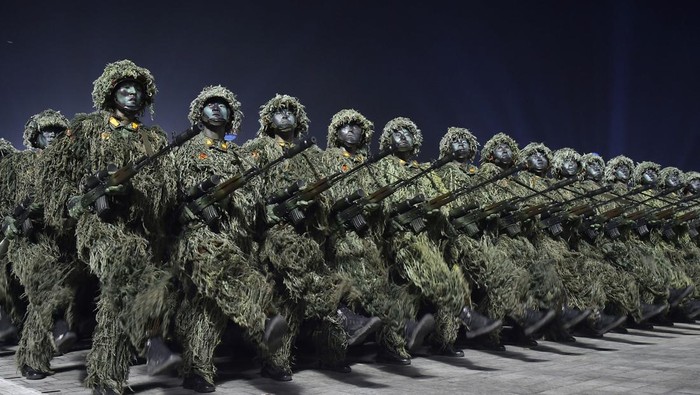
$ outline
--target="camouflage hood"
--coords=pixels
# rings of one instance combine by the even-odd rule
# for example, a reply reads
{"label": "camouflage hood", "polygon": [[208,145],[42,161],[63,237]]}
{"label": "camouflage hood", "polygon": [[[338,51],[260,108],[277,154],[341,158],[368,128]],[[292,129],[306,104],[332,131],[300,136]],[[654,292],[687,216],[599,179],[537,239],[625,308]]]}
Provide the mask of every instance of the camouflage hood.
{"label": "camouflage hood", "polygon": [[357,149],[357,153],[365,156],[369,154],[371,138],[374,132],[374,124],[356,110],[352,109],[344,109],[334,114],[328,127],[327,144],[327,148],[341,147],[341,145],[337,136],[337,129],[345,125],[353,123],[358,125],[362,132],[362,137],[360,145]]}
{"label": "camouflage hood", "polygon": [[520,159],[517,163],[524,163],[529,156],[537,152],[540,152],[544,154],[548,162],[549,166],[548,168],[552,168],[552,151],[542,143],[531,142],[520,151]]}
{"label": "camouflage hood", "polygon": [[307,133],[310,121],[305,111],[305,107],[301,104],[297,98],[287,95],[277,94],[261,107],[259,112],[260,120],[259,118],[260,126],[256,136],[265,135],[269,137],[274,137],[274,133],[270,129],[272,122],[272,117],[277,109],[286,108],[292,111],[296,118],[297,122],[297,128],[294,133],[295,138],[301,137]]}
{"label": "camouflage hood", "polygon": [[33,143],[40,131],[48,127],[60,127],[66,130],[69,126],[69,120],[59,112],[51,109],[47,109],[30,117],[25,126],[23,136],[23,143],[26,148],[36,148]]}
{"label": "camouflage hood", "polygon": [[224,87],[219,85],[215,86],[206,86],[195,99],[191,102],[188,117],[189,121],[193,125],[200,122],[204,106],[207,101],[214,98],[221,98],[226,102],[231,112],[231,119],[227,125],[226,131],[229,132],[238,133],[243,118],[243,114],[241,110],[241,104],[236,98],[235,94]]}
{"label": "camouflage hood", "polygon": [[488,140],[484,145],[481,151],[480,159],[481,163],[488,162],[492,162],[493,153],[497,146],[504,144],[508,145],[512,152],[513,158],[513,162],[517,163],[520,157],[520,151],[517,142],[509,136],[504,133],[499,132]]}
{"label": "camouflage hood", "polygon": [[450,153],[452,149],[451,144],[456,141],[463,140],[467,140],[470,146],[473,151],[467,161],[472,164],[478,151],[479,144],[475,136],[466,128],[449,127],[447,133],[442,138],[439,145],[439,156],[441,158]]}
{"label": "camouflage hood", "polygon": [[588,153],[581,156],[581,162],[582,170],[585,172],[588,166],[593,163],[598,163],[602,169],[606,168],[605,167],[605,162],[603,158],[599,155],[595,153]]}
{"label": "camouflage hood", "polygon": [[655,170],[657,174],[661,168],[659,164],[652,162],[648,161],[644,161],[637,164],[632,173],[632,179],[635,185],[642,185],[642,177],[645,172],[650,169]]}
{"label": "camouflage hood", "polygon": [[681,170],[675,167],[665,167],[659,171],[659,178],[657,184],[660,190],[666,188],[666,182],[671,176],[676,175],[682,185],[685,185],[687,179]]}
{"label": "camouflage hood", "polygon": [[616,182],[616,178],[614,173],[614,169],[620,165],[627,165],[632,172],[635,168],[634,163],[631,159],[627,157],[622,155],[618,155],[607,162],[605,169],[603,178],[604,182],[609,183]]}
{"label": "camouflage hood", "polygon": [[107,65],[104,70],[102,75],[93,82],[93,89],[92,96],[94,108],[99,110],[112,111],[114,107],[111,96],[114,89],[118,83],[124,80],[134,80],[140,83],[144,89],[144,108],[148,107],[152,117],[154,113],[153,105],[154,97],[157,91],[154,79],[149,70],[138,66],[129,60],[121,60]]}
{"label": "camouflage hood", "polygon": [[380,150],[387,148],[393,143],[393,132],[402,128],[406,128],[411,134],[413,138],[413,149],[411,152],[410,156],[414,156],[419,153],[423,141],[423,137],[421,132],[417,125],[408,118],[402,117],[398,117],[389,121],[384,127],[379,143]]}
{"label": "camouflage hood", "polygon": [[[686,186],[690,185],[691,181],[696,180],[700,180],[700,172],[691,171],[684,173],[684,178],[683,182]],[[692,192],[687,190],[686,190],[686,192]]]}
{"label": "camouflage hood", "polygon": [[0,138],[0,159],[4,158],[5,156],[9,155],[18,151],[11,143],[3,138]]}
{"label": "camouflage hood", "polygon": [[562,148],[555,151],[552,157],[551,166],[553,176],[557,178],[561,178],[561,165],[568,160],[573,160],[579,163],[579,174],[584,171],[580,154],[574,150],[570,148]]}

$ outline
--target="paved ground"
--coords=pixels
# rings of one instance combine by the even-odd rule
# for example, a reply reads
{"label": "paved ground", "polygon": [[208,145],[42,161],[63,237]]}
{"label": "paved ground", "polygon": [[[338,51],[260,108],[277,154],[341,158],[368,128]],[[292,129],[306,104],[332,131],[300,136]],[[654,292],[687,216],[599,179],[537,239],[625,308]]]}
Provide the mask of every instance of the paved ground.
{"label": "paved ground", "polygon": [[[610,334],[601,339],[579,338],[577,343],[567,345],[543,341],[533,349],[511,346],[502,353],[466,350],[466,358],[452,359],[440,357],[417,357],[409,367],[388,367],[372,363],[373,355],[366,350],[355,350],[352,374],[342,374],[303,369],[295,373],[293,382],[277,383],[260,377],[257,368],[244,361],[221,359],[217,391],[221,394],[328,394],[474,393],[479,394],[562,394],[585,393],[597,394],[620,393],[649,394],[700,394],[700,324],[677,324],[672,327],[657,327],[652,331],[630,330],[630,334]],[[85,351],[77,351],[55,359],[52,363],[56,373],[42,381],[26,381],[17,371],[13,359],[13,348],[0,350],[0,394],[18,395],[47,393],[56,394],[90,394],[79,384],[85,374],[84,363]],[[194,392],[180,388],[180,381],[174,377],[151,378],[145,375],[143,365],[131,368],[131,390],[137,394],[190,394]]]}

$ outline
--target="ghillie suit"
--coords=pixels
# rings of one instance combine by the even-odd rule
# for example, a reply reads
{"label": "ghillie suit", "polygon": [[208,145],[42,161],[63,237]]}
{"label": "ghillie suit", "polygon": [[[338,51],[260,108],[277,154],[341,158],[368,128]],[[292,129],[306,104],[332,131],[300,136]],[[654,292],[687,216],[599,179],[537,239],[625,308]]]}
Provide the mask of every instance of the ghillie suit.
{"label": "ghillie suit", "polygon": [[[304,229],[297,229],[283,219],[273,224],[261,234],[262,238],[259,249],[259,263],[276,282],[276,304],[280,309],[279,313],[286,317],[289,329],[282,346],[275,354],[263,360],[263,371],[281,371],[291,375],[292,348],[303,322],[307,322],[312,329],[312,340],[317,350],[322,365],[332,367],[344,362],[347,345],[347,337],[337,310],[342,297],[349,292],[349,283],[341,274],[331,272],[324,262],[324,255],[321,247],[324,231],[321,222],[325,221],[327,204],[322,201],[323,195],[305,208],[306,218]],[[277,95],[260,108],[260,127],[257,137],[244,145],[243,149],[259,167],[282,156],[289,144],[276,136],[271,128],[272,116],[276,110],[285,108],[293,112],[297,120],[297,127],[294,133],[295,138],[306,136],[309,122],[303,106],[296,98],[286,95]],[[259,202],[264,202],[270,197],[299,180],[310,183],[322,177],[318,168],[321,152],[317,147],[312,147],[271,169],[257,179],[255,196]]]}
{"label": "ghillie suit", "polygon": [[33,212],[31,222],[36,230],[33,235],[19,235],[11,242],[8,252],[8,260],[14,273],[22,284],[28,304],[23,331],[16,355],[17,365],[24,370],[28,368],[43,373],[50,373],[50,361],[54,353],[60,352],[55,343],[52,333],[55,318],[65,319],[70,327],[74,327],[73,312],[76,291],[78,286],[80,268],[76,266],[74,242],[71,238],[61,237],[61,232],[55,228],[44,224],[41,218],[43,201],[43,195],[40,191],[40,186],[36,184],[46,157],[43,151],[36,146],[36,137],[45,127],[58,127],[65,131],[68,127],[68,120],[58,112],[49,109],[31,117],[25,126],[24,141],[27,149],[9,158],[15,168],[14,185],[7,185],[7,191],[11,191],[17,204],[28,198],[33,202],[28,209]]}
{"label": "ghillie suit", "polygon": [[[20,297],[24,290],[16,277],[11,274],[11,266],[8,261],[6,254],[0,254],[0,310],[0,321],[8,320],[7,325],[13,325],[17,329],[21,327],[26,310],[26,301]],[[13,188],[16,183],[16,177],[23,169],[15,167],[20,161],[14,159],[19,151],[8,141],[0,137],[0,216],[4,218],[12,215],[17,202],[15,201],[16,195]],[[9,244],[9,240],[5,240],[4,243]],[[5,237],[1,233],[0,238]]]}
{"label": "ghillie suit", "polygon": [[[653,257],[653,253],[648,246],[631,233],[629,226],[619,226],[620,237],[613,239],[607,236],[596,239],[596,245],[607,261],[615,267],[628,273],[634,277],[640,293],[640,302],[644,304],[664,303],[668,296],[668,273],[660,268]],[[636,169],[632,160],[624,156],[620,155],[609,160],[606,165],[603,181],[607,184],[612,185],[611,196],[621,196],[628,192],[628,185],[615,177],[615,169],[619,166],[626,166],[630,169],[635,169],[633,177],[638,184],[642,172]],[[644,197],[633,196],[616,203],[606,204],[599,209],[602,213],[621,205],[640,202]],[[648,207],[643,204],[627,211],[631,212]]]}
{"label": "ghillie suit", "polygon": [[[555,235],[546,230],[538,228],[531,235],[531,239],[538,250],[548,255],[548,259],[554,260],[558,274],[562,281],[566,295],[567,306],[581,310],[590,309],[602,309],[605,304],[605,288],[598,273],[597,262],[570,248],[570,241],[573,237],[572,224],[566,223],[561,234]],[[550,167],[554,180],[538,177],[533,174],[531,180],[537,190],[541,190],[564,178],[560,168],[567,161],[572,160],[579,164],[581,160],[580,155],[572,149],[564,148],[558,150],[553,154],[548,154],[551,158]],[[579,188],[579,181],[573,184],[547,194],[553,200],[548,203],[568,201],[580,196],[575,188]],[[578,200],[574,203],[561,208],[565,210],[582,203]],[[520,153],[524,156],[528,154],[528,146]],[[571,177],[579,177],[583,168],[579,165],[579,173]],[[540,145],[537,149],[549,150],[545,147]]]}
{"label": "ghillie suit", "polygon": [[[458,264],[450,265],[445,261],[436,240],[430,237],[434,230],[429,228],[437,221],[428,220],[429,227],[428,231],[417,234],[396,224],[390,217],[391,209],[401,202],[422,195],[428,198],[448,192],[439,177],[432,172],[412,184],[397,191],[385,201],[383,217],[387,227],[397,227],[378,242],[382,243],[385,254],[391,265],[390,269],[393,280],[401,286],[406,285],[415,305],[415,312],[424,307],[435,312],[435,332],[432,336],[433,347],[440,351],[449,351],[453,347],[460,324],[458,317],[464,306],[471,306],[469,286]],[[371,170],[380,184],[385,185],[410,177],[421,171],[424,167],[414,161],[405,161],[392,154],[378,162]],[[412,136],[413,147],[408,157],[418,155],[423,139],[421,132],[410,119],[399,117],[391,120],[385,125],[380,140],[380,149],[387,149],[393,142],[393,132],[405,128]],[[443,213],[430,213],[439,216]]]}
{"label": "ghillie suit", "polygon": [[[167,208],[172,207],[176,187],[171,156],[165,155],[154,164],[143,168],[128,184],[124,196],[106,195],[114,213],[112,220],[104,220],[92,213],[84,213],[78,217],[75,229],[78,256],[89,265],[90,270],[100,281],[100,294],[97,306],[97,325],[93,337],[93,347],[86,357],[87,377],[84,383],[88,388],[109,389],[121,393],[128,376],[128,369],[133,352],[142,353],[146,338],[163,335],[174,306],[168,303],[167,290],[172,274],[162,266],[165,233],[163,223]],[[123,122],[114,117],[111,95],[116,85],[123,80],[135,80],[144,87],[144,105],[151,106],[156,89],[150,72],[125,59],[107,65],[102,75],[94,82],[93,99],[97,111],[90,114],[78,114],[70,124],[71,136],[55,143],[53,148],[43,154],[47,156],[41,183],[46,189],[58,185],[58,190],[46,190],[45,212],[47,224],[60,225],[66,218],[66,203],[71,197],[79,196],[86,191],[80,187],[88,177],[112,164],[119,167],[132,163],[166,145],[167,138],[163,130],[156,126],[149,127],[137,121]]]}
{"label": "ghillie suit", "polygon": [[[326,247],[326,260],[333,270],[341,272],[351,280],[353,287],[357,292],[352,295],[350,303],[353,310],[363,310],[369,314],[381,318],[383,325],[376,338],[383,351],[409,358],[404,337],[405,321],[416,316],[412,303],[404,303],[407,297],[405,288],[390,281],[388,266],[381,256],[381,247],[375,243],[382,229],[381,224],[376,221],[377,215],[365,215],[369,225],[368,231],[360,235],[354,231],[343,228],[342,224],[332,224]],[[345,109],[334,115],[328,128],[327,147],[321,158],[320,167],[331,174],[340,171],[347,171],[365,161],[369,153],[369,146],[373,132],[373,124],[357,111]],[[360,187],[368,194],[381,187],[374,180],[370,173],[365,168],[334,185],[328,192],[329,199],[334,202],[351,195]],[[362,132],[362,139],[354,155],[344,149],[337,136],[339,127],[353,123],[359,126]]]}
{"label": "ghillie suit", "polygon": [[[684,270],[693,282],[695,286],[695,290],[690,296],[694,299],[700,298],[700,290],[698,286],[700,283],[700,247],[695,243],[699,239],[691,229],[697,228],[697,219],[693,219],[680,223],[673,228],[677,235],[676,242],[678,244],[679,252],[683,256]],[[700,173],[691,171],[685,173],[685,182],[688,186],[694,180],[700,180]],[[698,200],[693,200],[688,203],[691,205],[697,203]],[[680,209],[679,212],[684,213],[685,210]],[[690,191],[685,195],[690,197]]]}
{"label": "ghillie suit", "polygon": [[[657,264],[667,272],[669,280],[667,286],[672,290],[681,290],[691,286],[694,290],[697,286],[685,271],[685,260],[676,236],[668,239],[663,236],[662,220],[652,221],[650,231],[648,235],[648,239],[641,237],[649,244],[653,251]],[[659,170],[659,176],[656,193],[668,188],[667,181],[671,176],[677,178],[679,183],[684,184],[685,179],[680,170],[674,167],[667,167]],[[671,203],[678,201],[682,195],[682,191],[677,191],[665,196],[664,198],[657,198],[649,202],[652,207],[661,208],[668,206]],[[678,209],[673,206],[674,211]]]}
{"label": "ghillie suit", "polygon": [[[458,262],[472,287],[472,299],[478,311],[494,320],[503,320],[508,315],[519,317],[523,315],[529,280],[527,271],[515,265],[513,261],[504,257],[494,245],[494,236],[492,232],[485,231],[479,236],[471,237],[464,233],[446,235],[441,243],[446,262]],[[452,161],[436,171],[446,188],[451,191],[469,185],[475,185],[486,180],[481,170],[472,165]],[[461,139],[466,139],[474,150],[475,156],[478,143],[475,137],[466,129],[450,127],[440,143],[440,158],[451,153],[451,142]],[[464,195],[446,206],[449,211],[473,204],[484,207],[492,202],[483,187],[468,195]],[[491,335],[497,343],[500,331],[494,331]],[[466,163],[471,163],[475,157],[471,156]]]}
{"label": "ghillie suit", "polygon": [[[219,203],[214,204],[221,217],[219,230],[210,228],[201,217],[189,218],[175,241],[171,261],[178,272],[184,291],[176,322],[176,333],[183,347],[183,373],[186,378],[194,374],[202,377],[209,383],[213,383],[215,368],[213,360],[215,350],[229,319],[242,328],[253,343],[264,351],[263,334],[266,316],[272,309],[273,287],[256,267],[251,255],[254,249],[251,237],[251,219],[249,214],[255,205],[249,187],[244,186]],[[231,142],[208,137],[203,132],[179,148],[174,154],[181,201],[176,216],[188,201],[187,192],[214,175],[221,177],[222,181],[249,170],[250,164],[242,162],[238,147]],[[232,92],[222,86],[205,87],[191,104],[189,118],[193,125],[201,120],[202,109],[208,100],[215,98],[223,98],[232,113],[231,120],[226,127],[226,133],[237,132],[242,118],[240,104]]]}
{"label": "ghillie suit", "polygon": [[[526,299],[526,307],[533,310],[546,309],[556,309],[562,306],[565,301],[564,288],[551,260],[547,254],[543,255],[526,236],[533,232],[534,222],[529,221],[522,224],[522,232],[512,237],[501,230],[495,218],[487,218],[486,229],[494,234],[495,239],[494,247],[500,255],[502,260],[508,260],[529,274],[529,284]],[[534,192],[520,184],[529,184],[532,178],[524,170],[509,177],[488,185],[483,189],[488,195],[491,202],[498,202],[509,199],[530,195]],[[498,133],[485,144],[481,154],[483,164],[479,172],[489,179],[503,170],[492,162],[494,150],[501,144],[507,144],[513,153],[513,162],[518,163],[526,158],[526,153],[519,150],[516,142],[511,138],[503,133]],[[539,204],[547,204],[551,202],[541,196],[527,200],[520,209]]]}
{"label": "ghillie suit", "polygon": [[[571,247],[590,260],[595,262],[594,271],[596,277],[602,282],[605,295],[605,312],[617,316],[630,314],[636,321],[641,318],[639,291],[636,281],[630,274],[612,265],[597,247],[598,241],[605,236],[598,233],[595,239],[591,240],[581,233],[581,221],[577,221],[569,226],[575,230],[569,240]],[[569,187],[582,194],[596,190],[602,187],[601,183],[588,179],[584,179]],[[601,156],[589,153],[581,156],[581,169],[585,173],[588,165],[596,163],[601,169],[605,169],[605,162]],[[589,198],[582,202],[592,206],[613,198],[611,194],[603,194],[597,197]]]}

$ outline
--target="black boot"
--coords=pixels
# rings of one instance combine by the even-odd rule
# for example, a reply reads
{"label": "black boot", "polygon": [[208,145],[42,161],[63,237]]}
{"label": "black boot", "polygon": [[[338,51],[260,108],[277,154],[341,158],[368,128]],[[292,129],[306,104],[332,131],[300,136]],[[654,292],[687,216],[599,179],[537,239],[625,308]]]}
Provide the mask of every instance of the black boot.
{"label": "black boot", "polygon": [[545,312],[530,309],[526,309],[525,315],[523,319],[520,323],[522,327],[524,337],[529,337],[533,334],[539,331],[543,328],[554,319],[556,315],[555,311],[550,309]]}
{"label": "black boot", "polygon": [[165,373],[168,371],[177,369],[180,365],[182,361],[181,357],[170,350],[160,337],[153,337],[148,339],[146,345],[147,349],[146,354],[146,359],[147,373],[152,376]]}
{"label": "black boot", "polygon": [[641,306],[642,316],[639,322],[640,323],[644,322],[665,311],[667,305],[663,304],[648,304],[642,303]]}
{"label": "black boot", "polygon": [[687,302],[683,305],[683,309],[685,313],[690,321],[693,321],[699,317],[700,317],[700,300],[692,300]]}
{"label": "black boot", "polygon": [[419,321],[409,320],[406,323],[405,327],[406,347],[409,352],[414,352],[421,347],[426,337],[434,330],[435,322],[434,318],[432,314],[425,314]]}
{"label": "black boot", "polygon": [[265,324],[263,340],[267,346],[269,354],[274,354],[283,344],[284,337],[288,331],[289,328],[284,317],[278,314],[272,317],[267,318]]}
{"label": "black boot", "polygon": [[502,321],[500,320],[492,320],[485,316],[465,306],[460,313],[459,316],[466,328],[466,338],[471,339],[491,332],[501,327]]}
{"label": "black boot", "polygon": [[671,308],[676,307],[680,302],[694,291],[694,286],[690,285],[682,289],[670,289],[669,297],[668,302]]}
{"label": "black boot", "polygon": [[196,374],[192,374],[185,377],[182,384],[183,388],[192,390],[199,393],[208,393],[215,392],[215,384],[208,382],[203,376]]}
{"label": "black boot", "polygon": [[562,313],[559,319],[561,323],[561,327],[565,330],[568,330],[574,327],[587,318],[593,311],[590,309],[581,310],[577,308],[571,308],[565,307],[562,309]]}
{"label": "black boot", "polygon": [[544,338],[550,341],[562,343],[572,343],[577,340],[569,333],[568,328],[565,327],[566,323],[564,320],[564,316],[563,314],[557,318],[554,323],[550,324],[546,329],[544,334]]}
{"label": "black boot", "polygon": [[319,362],[319,369],[332,371],[340,373],[350,373],[352,370],[350,366],[344,361],[341,361],[332,363],[324,362]]}
{"label": "black boot", "polygon": [[273,366],[268,364],[264,364],[261,371],[261,376],[268,378],[278,381],[285,382],[292,381],[292,373],[290,370],[279,367]]}
{"label": "black boot", "polygon": [[432,353],[438,355],[450,357],[464,357],[464,353],[462,350],[458,349],[451,345],[445,346],[433,346],[431,349]]}
{"label": "black boot", "polygon": [[119,392],[113,389],[106,386],[98,386],[94,388],[93,387],[92,394],[95,395],[117,395],[120,393]]}
{"label": "black boot", "polygon": [[376,358],[376,362],[384,364],[399,365],[411,365],[411,359],[403,357],[398,353],[388,349],[385,347],[381,347],[377,354]]}
{"label": "black boot", "polygon": [[37,370],[34,369],[26,365],[21,368],[22,375],[26,377],[27,380],[40,380],[45,378],[48,374],[44,372]]}
{"label": "black boot", "polygon": [[594,334],[598,336],[602,336],[606,333],[621,325],[626,322],[627,316],[618,316],[602,313],[600,313],[596,319],[593,324],[593,328]]}
{"label": "black boot", "polygon": [[77,336],[75,332],[71,331],[66,321],[64,320],[57,320],[54,325],[53,330],[53,334],[54,342],[59,353],[64,354],[70,351],[72,347],[77,340]]}
{"label": "black boot", "polygon": [[4,311],[4,309],[0,306],[0,341],[6,340],[16,336],[17,334],[17,328],[12,322],[8,313]]}
{"label": "black boot", "polygon": [[376,317],[365,317],[355,313],[348,308],[343,306],[338,309],[337,312],[340,317],[344,329],[348,336],[348,346],[353,346],[362,344],[367,337],[378,330],[381,326],[381,320]]}

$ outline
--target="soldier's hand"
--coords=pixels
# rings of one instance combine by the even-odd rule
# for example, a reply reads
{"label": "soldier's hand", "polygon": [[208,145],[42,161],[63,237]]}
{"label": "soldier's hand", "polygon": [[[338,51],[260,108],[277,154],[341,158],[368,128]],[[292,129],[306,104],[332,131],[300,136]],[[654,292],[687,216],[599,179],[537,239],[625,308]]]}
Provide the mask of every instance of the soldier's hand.
{"label": "soldier's hand", "polygon": [[80,217],[85,211],[84,207],[83,207],[81,202],[82,196],[74,196],[68,199],[67,206],[68,213],[70,217],[76,219]]}
{"label": "soldier's hand", "polygon": [[273,225],[278,223],[282,220],[274,213],[274,209],[275,205],[267,205],[265,208],[265,222],[270,225]]}
{"label": "soldier's hand", "polygon": [[380,209],[381,208],[381,204],[379,203],[369,203],[364,206],[366,212],[371,213],[376,211]]}
{"label": "soldier's hand", "polygon": [[20,233],[16,225],[16,222],[14,218],[9,216],[4,218],[2,226],[3,234],[4,237],[11,240],[15,238]]}

